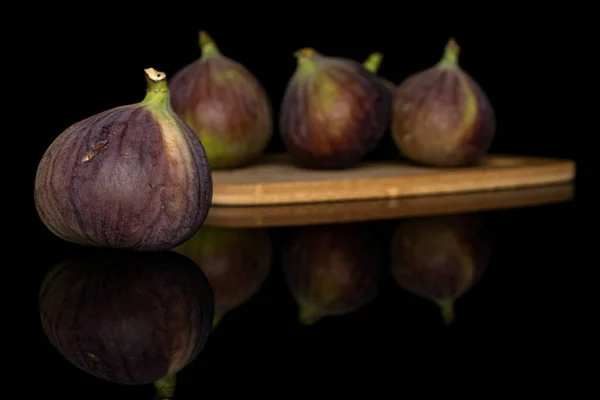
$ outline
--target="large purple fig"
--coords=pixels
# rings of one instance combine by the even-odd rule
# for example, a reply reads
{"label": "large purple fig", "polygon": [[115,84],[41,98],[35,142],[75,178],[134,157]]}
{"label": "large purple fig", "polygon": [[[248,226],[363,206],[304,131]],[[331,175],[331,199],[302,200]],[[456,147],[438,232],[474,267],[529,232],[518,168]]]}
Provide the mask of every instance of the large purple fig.
{"label": "large purple fig", "polygon": [[335,169],[348,168],[357,164],[376,146],[388,127],[391,113],[391,93],[382,80],[357,61],[346,58],[325,56],[310,48],[305,48],[296,52],[297,67],[287,86],[281,106],[280,121],[280,133],[288,154],[296,164],[308,168]]}
{"label": "large purple fig", "polygon": [[435,65],[425,70],[413,74],[400,83],[395,92],[391,128],[392,136],[396,145],[403,156],[412,161],[420,164],[443,167],[453,167],[477,163],[488,151],[496,134],[496,123],[494,110],[484,91],[474,79],[460,67],[458,61],[459,47],[454,40],[450,39],[446,46],[443,58]]}
{"label": "large purple fig", "polygon": [[212,328],[214,309],[213,293],[207,278],[194,262],[183,255],[170,251],[148,253],[108,249],[92,251],[57,264],[45,277],[39,292],[39,310],[43,329],[50,342],[66,360],[80,369],[98,378],[119,384],[138,385],[154,383],[162,399],[173,393],[176,374],[196,358],[205,346]]}
{"label": "large purple fig", "polygon": [[382,254],[380,245],[368,228],[369,224],[357,223],[353,224],[344,224],[292,227],[286,237],[282,250],[282,265],[287,283],[299,307],[299,323],[306,325],[313,325],[325,316],[343,315],[357,310],[372,300],[377,295]]}
{"label": "large purple fig", "polygon": [[213,325],[215,328],[225,314],[240,306],[257,293],[270,271],[273,257],[273,248],[267,230],[259,228],[226,228],[205,226],[193,237],[173,250],[185,255],[192,259],[200,266],[207,277],[213,289],[215,297],[215,317]]}
{"label": "large purple fig", "polygon": [[273,128],[271,103],[265,90],[256,77],[242,64],[222,54],[214,42],[203,30],[200,34],[201,57],[178,71],[170,81],[172,108],[182,117],[197,134],[205,147],[209,163],[213,169],[231,168],[240,167],[254,162],[261,157],[271,138]]}
{"label": "large purple fig", "polygon": [[52,233],[64,240],[83,245],[153,251],[173,248],[193,235],[204,224],[212,199],[212,177],[203,146],[197,136],[171,109],[166,75],[151,68],[145,70],[147,81],[147,93],[142,102],[110,109],[76,123],[59,135],[45,152],[39,164],[35,181],[34,199],[38,215]]}
{"label": "large purple fig", "polygon": [[478,214],[459,214],[413,218],[400,221],[393,236],[391,250],[392,275],[399,286],[416,295],[434,302],[440,307],[443,319],[448,324],[454,320],[454,302],[468,291],[475,285],[487,267],[490,250],[490,236],[486,229],[483,217]]}

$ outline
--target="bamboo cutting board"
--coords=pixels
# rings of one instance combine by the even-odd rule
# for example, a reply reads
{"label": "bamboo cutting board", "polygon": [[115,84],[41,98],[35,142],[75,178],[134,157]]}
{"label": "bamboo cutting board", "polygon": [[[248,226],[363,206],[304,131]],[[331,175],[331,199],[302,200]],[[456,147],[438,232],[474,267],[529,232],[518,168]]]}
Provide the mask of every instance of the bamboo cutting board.
{"label": "bamboo cutting board", "polygon": [[261,162],[241,169],[213,170],[213,205],[222,206],[299,204],[308,203],[447,194],[484,191],[525,187],[572,181],[575,176],[575,163],[570,160],[508,155],[490,155],[477,166],[454,168],[437,168],[420,166],[403,161],[364,162],[356,167],[342,170],[309,170],[294,166],[285,154],[267,155]]}
{"label": "bamboo cutting board", "polygon": [[432,196],[353,201],[273,206],[244,206],[238,207],[216,206],[211,207],[206,222],[206,226],[228,227],[233,228],[290,226],[324,224],[391,219],[448,214],[480,212],[485,211],[528,207],[567,202],[574,199],[574,186],[571,182],[553,185],[513,189]]}

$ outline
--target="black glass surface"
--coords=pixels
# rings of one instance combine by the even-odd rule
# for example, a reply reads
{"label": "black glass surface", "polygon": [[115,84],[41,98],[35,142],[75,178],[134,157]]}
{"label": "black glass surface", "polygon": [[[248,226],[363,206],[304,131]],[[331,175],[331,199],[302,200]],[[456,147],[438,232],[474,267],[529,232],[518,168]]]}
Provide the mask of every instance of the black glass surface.
{"label": "black glass surface", "polygon": [[[203,227],[192,239],[173,250],[155,254],[93,249],[67,244],[45,233],[48,249],[36,270],[35,282],[41,287],[38,320],[32,336],[37,362],[33,366],[40,384],[50,386],[61,382],[61,399],[79,399],[83,389],[87,399],[121,398],[149,399],[155,396],[153,383],[133,385],[173,367],[201,341],[198,356],[177,373],[175,398],[194,398],[239,392],[241,388],[227,388],[235,381],[250,391],[274,395],[279,389],[259,383],[268,378],[285,384],[324,385],[330,388],[350,377],[367,386],[390,373],[390,363],[438,364],[454,359],[497,361],[520,360],[514,371],[533,366],[543,372],[564,350],[562,328],[548,329],[555,322],[569,320],[570,310],[559,298],[575,283],[564,267],[570,265],[575,247],[573,199],[556,203],[506,209],[336,223],[269,227]],[[215,315],[210,325],[207,317],[213,299]],[[548,342],[557,344],[548,352]]]}

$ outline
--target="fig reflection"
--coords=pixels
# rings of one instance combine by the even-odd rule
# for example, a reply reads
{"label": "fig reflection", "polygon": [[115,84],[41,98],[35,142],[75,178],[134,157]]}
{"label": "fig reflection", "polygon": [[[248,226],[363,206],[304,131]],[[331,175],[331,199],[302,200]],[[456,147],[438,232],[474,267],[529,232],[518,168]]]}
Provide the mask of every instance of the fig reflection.
{"label": "fig reflection", "polygon": [[372,300],[377,295],[379,275],[382,259],[381,247],[379,242],[371,232],[367,223],[343,224],[293,227],[289,231],[282,246],[282,264],[287,284],[299,307],[298,322],[304,325],[312,325],[324,317],[347,314],[357,310]]}
{"label": "fig reflection", "polygon": [[434,302],[440,307],[443,320],[447,325],[454,320],[454,302],[472,288],[477,282],[487,267],[490,250],[490,238],[485,229],[485,222],[481,214],[459,214],[455,215],[433,216],[407,219],[400,221],[393,235],[391,247],[391,263],[392,275],[399,286],[416,295]]}
{"label": "fig reflection", "polygon": [[176,374],[196,358],[203,348],[211,331],[211,324],[214,314],[214,297],[207,278],[193,261],[184,256],[171,251],[144,253],[106,249],[99,251],[91,251],[82,256],[59,263],[46,275],[39,292],[39,310],[43,329],[52,345],[73,365],[98,378],[119,384],[138,385],[155,383],[158,398],[171,398],[174,392]]}
{"label": "fig reflection", "polygon": [[270,270],[273,257],[273,248],[266,229],[256,228],[229,228],[203,227],[188,241],[172,250],[183,254],[195,261],[206,275],[213,289],[215,298],[215,316],[213,325],[214,329],[225,314],[242,305],[257,293],[265,280]]}

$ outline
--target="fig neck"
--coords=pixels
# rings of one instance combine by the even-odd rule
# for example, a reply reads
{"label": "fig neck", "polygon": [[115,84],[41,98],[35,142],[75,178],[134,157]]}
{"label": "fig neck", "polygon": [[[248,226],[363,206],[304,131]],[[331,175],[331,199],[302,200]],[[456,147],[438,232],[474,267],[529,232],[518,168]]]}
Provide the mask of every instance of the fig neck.
{"label": "fig neck", "polygon": [[437,66],[443,68],[454,68],[458,66],[458,60],[460,52],[460,47],[456,42],[454,38],[450,38],[445,47],[443,56],[439,62],[438,62]]}
{"label": "fig neck", "polygon": [[377,52],[370,54],[368,58],[364,61],[363,65],[366,69],[375,74],[377,74],[377,73],[380,68],[383,57],[382,53],[378,52]]}
{"label": "fig neck", "polygon": [[213,40],[206,31],[200,31],[199,36],[199,43],[201,50],[201,59],[206,59],[216,57],[222,55],[218,47]]}
{"label": "fig neck", "polygon": [[143,100],[143,103],[147,105],[154,105],[166,108],[170,106],[170,101],[169,90],[165,72],[156,71],[154,68],[145,69],[147,86],[146,95]]}

